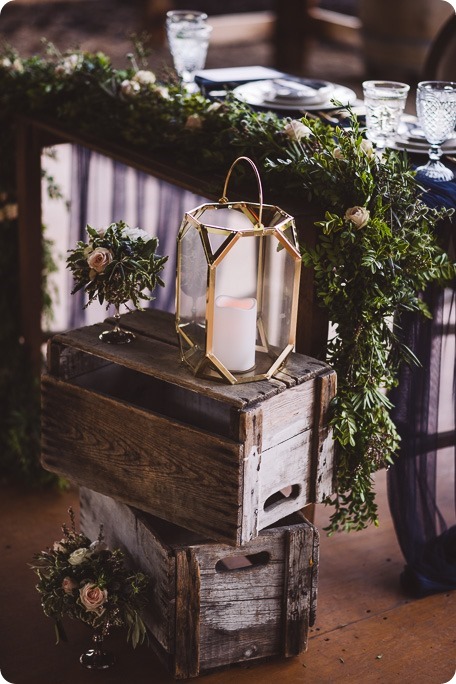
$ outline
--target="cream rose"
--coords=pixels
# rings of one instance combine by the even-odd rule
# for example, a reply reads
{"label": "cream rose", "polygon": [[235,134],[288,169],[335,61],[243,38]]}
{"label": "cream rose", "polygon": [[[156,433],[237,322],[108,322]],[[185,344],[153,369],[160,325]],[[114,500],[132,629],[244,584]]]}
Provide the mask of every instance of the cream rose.
{"label": "cream rose", "polygon": [[311,129],[300,121],[298,120],[292,120],[285,125],[284,130],[285,134],[291,139],[299,142],[301,139],[311,137],[312,133]]}
{"label": "cream rose", "polygon": [[62,581],[62,589],[63,589],[65,593],[69,594],[73,593],[71,592],[78,587],[78,584],[73,579],[69,577],[65,577]]}
{"label": "cream rose", "polygon": [[87,262],[90,268],[97,273],[102,273],[105,269],[108,264],[112,262],[113,256],[110,250],[106,248],[102,247],[97,247],[88,255]]}
{"label": "cream rose", "polygon": [[62,62],[56,65],[55,69],[55,73],[60,76],[67,76],[73,74],[82,64],[83,59],[81,55],[76,54],[72,54],[64,58]]}
{"label": "cream rose", "polygon": [[337,147],[333,150],[332,154],[335,159],[341,160],[345,159],[345,157],[341,149],[342,148]]}
{"label": "cream rose", "polygon": [[132,81],[139,83],[141,85],[150,85],[154,84],[156,80],[156,76],[152,71],[146,70],[138,70],[133,77]]}
{"label": "cream rose", "polygon": [[80,589],[79,593],[81,602],[87,611],[96,612],[101,615],[104,611],[103,605],[107,600],[108,594],[107,590],[103,589],[92,583],[87,583]]}
{"label": "cream rose", "polygon": [[367,225],[370,218],[370,212],[364,207],[357,206],[347,209],[344,218],[352,223],[358,229],[360,229]]}
{"label": "cream rose", "polygon": [[375,156],[375,153],[372,142],[366,139],[362,139],[360,146],[360,149],[366,156],[369,160]]}
{"label": "cream rose", "polygon": [[90,549],[82,547],[77,549],[70,554],[68,561],[71,565],[78,565],[84,562],[88,558],[90,558],[91,554]]}
{"label": "cream rose", "polygon": [[129,96],[134,96],[140,91],[141,87],[139,83],[135,81],[126,79],[121,82],[120,87],[121,93],[126,96],[131,97]]}
{"label": "cream rose", "polygon": [[169,89],[165,86],[159,85],[155,85],[154,88],[154,92],[159,95],[164,99],[169,99]]}
{"label": "cream rose", "polygon": [[7,57],[4,57],[0,62],[0,66],[4,66],[3,67],[19,73],[22,73],[24,70],[23,64],[22,64],[21,60],[17,58],[12,61]]}

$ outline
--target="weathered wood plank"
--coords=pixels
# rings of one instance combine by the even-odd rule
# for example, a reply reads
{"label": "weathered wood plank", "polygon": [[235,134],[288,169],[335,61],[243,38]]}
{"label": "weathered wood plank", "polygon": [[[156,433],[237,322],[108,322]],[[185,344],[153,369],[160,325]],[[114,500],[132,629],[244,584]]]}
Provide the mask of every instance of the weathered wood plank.
{"label": "weathered wood plank", "polygon": [[311,481],[315,490],[310,493],[309,501],[317,502],[322,501],[334,491],[336,474],[335,453],[332,428],[329,423],[330,403],[337,393],[337,377],[334,370],[316,377],[316,396],[314,404],[314,442],[313,447]]}
{"label": "weathered wood plank", "polygon": [[258,521],[260,502],[260,487],[259,483],[260,477],[263,430],[263,414],[261,409],[243,412],[240,416],[240,423],[241,437],[244,447],[242,494],[242,530],[240,543],[244,544],[257,536],[259,530]]}
{"label": "weathered wood plank", "polygon": [[176,639],[174,676],[179,679],[183,679],[198,676],[200,669],[200,575],[198,562],[194,551],[190,548],[185,550],[176,550]]}
{"label": "weathered wood plank", "polygon": [[310,597],[312,593],[312,574],[314,542],[313,538],[306,535],[304,529],[287,529],[286,536],[286,558],[285,565],[286,569],[284,598],[285,604],[284,636],[283,643],[283,656],[288,657],[297,655],[307,648],[307,639],[309,620]]}
{"label": "weathered wood plank", "polygon": [[222,539],[235,544],[239,543],[240,513],[240,467],[242,447],[238,444],[207,432],[203,432],[101,395],[45,377],[43,383],[42,463],[45,468],[65,476],[77,484],[89,487],[183,526],[187,526],[210,537]]}
{"label": "weathered wood plank", "polygon": [[[261,458],[260,497],[260,506],[258,514],[259,529],[263,529],[276,520],[280,519],[305,506],[311,499],[309,495],[311,488],[311,453],[312,431],[306,431],[262,453]],[[285,495],[280,493],[285,490]],[[289,487],[292,491],[286,491]]]}

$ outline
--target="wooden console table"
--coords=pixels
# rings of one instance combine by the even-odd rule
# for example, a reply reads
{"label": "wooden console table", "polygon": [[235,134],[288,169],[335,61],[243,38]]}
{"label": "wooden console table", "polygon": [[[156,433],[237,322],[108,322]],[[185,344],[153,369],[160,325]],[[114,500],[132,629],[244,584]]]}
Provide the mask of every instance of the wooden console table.
{"label": "wooden console table", "polygon": [[[127,146],[97,139],[86,134],[67,130],[59,124],[23,117],[17,121],[17,187],[19,210],[18,224],[19,240],[20,298],[21,336],[36,375],[40,375],[42,360],[41,349],[43,338],[41,328],[42,297],[41,292],[42,268],[41,172],[41,155],[43,148],[66,143],[78,144],[176,186],[206,197],[212,201],[217,201],[222,193],[225,169],[220,169],[220,182],[213,182],[215,177],[183,170],[170,158],[147,156]],[[302,272],[300,291],[296,351],[321,359],[326,346],[328,323],[326,315],[316,300],[312,269],[305,268]],[[265,197],[266,203],[279,205],[295,217],[299,240],[307,245],[314,246],[317,235],[310,205],[289,206],[277,195]]]}

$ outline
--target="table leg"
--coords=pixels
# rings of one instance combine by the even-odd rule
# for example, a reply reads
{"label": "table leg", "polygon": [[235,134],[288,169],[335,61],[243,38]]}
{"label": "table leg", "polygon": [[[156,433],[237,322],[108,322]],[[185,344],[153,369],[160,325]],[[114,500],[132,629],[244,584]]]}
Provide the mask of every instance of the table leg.
{"label": "table leg", "polygon": [[21,340],[25,346],[32,369],[39,377],[42,362],[41,351],[42,272],[43,262],[41,211],[41,146],[38,131],[29,122],[19,121],[17,127],[17,194],[19,210],[18,220],[20,314],[20,330]]}

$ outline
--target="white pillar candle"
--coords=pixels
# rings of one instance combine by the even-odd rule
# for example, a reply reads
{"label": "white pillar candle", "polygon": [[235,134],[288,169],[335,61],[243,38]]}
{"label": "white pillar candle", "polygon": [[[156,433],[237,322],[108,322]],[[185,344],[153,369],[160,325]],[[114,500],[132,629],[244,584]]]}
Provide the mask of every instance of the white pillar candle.
{"label": "white pillar candle", "polygon": [[215,301],[213,333],[213,353],[225,366],[229,370],[233,372],[241,372],[246,371],[254,367],[255,361],[257,302],[255,298],[236,298],[224,295],[220,295]]}

